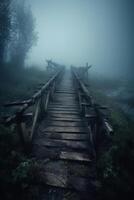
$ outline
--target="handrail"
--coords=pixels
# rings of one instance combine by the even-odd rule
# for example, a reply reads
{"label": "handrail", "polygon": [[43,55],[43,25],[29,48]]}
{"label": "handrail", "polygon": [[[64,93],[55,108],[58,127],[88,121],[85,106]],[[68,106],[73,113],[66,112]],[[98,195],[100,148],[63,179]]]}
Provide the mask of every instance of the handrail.
{"label": "handrail", "polygon": [[[82,113],[85,117],[87,117],[90,122],[93,121],[93,117],[94,119],[94,123],[98,122],[99,126],[101,126],[100,129],[103,128],[109,136],[112,134],[113,134],[113,130],[106,115],[103,111],[108,109],[106,108],[108,107],[101,106],[98,104],[94,103],[93,99],[92,98],[88,89],[79,77],[77,73],[75,68],[72,68],[72,72],[74,77],[77,82],[77,85],[79,85],[78,92],[79,93],[78,96],[82,96],[81,95],[83,96],[78,98],[80,99],[84,98],[86,101],[86,103],[83,103],[81,99],[80,104],[80,106]],[[88,110],[92,108],[94,112],[94,115],[86,115],[86,110]],[[92,129],[93,131],[93,126],[96,125],[92,123]],[[80,90],[81,92],[83,94],[80,94]]]}
{"label": "handrail", "polygon": [[[4,107],[11,107],[15,106],[19,107],[19,109],[13,115],[8,117],[5,119],[4,120],[4,124],[10,126],[13,124],[15,124],[17,129],[20,136],[21,143],[26,147],[29,142],[31,142],[35,131],[38,119],[47,111],[48,104],[53,95],[55,89],[56,83],[62,74],[64,70],[64,68],[61,68],[43,85],[42,86],[30,99],[18,102],[12,102],[4,105]],[[30,127],[26,127],[27,125],[27,118],[30,118],[30,120],[32,123],[31,129],[28,128]],[[32,111],[30,110],[31,114],[27,113],[26,114],[32,107]]]}
{"label": "handrail", "polygon": [[93,101],[89,92],[89,91],[85,85],[79,77],[78,75],[72,67],[73,76],[74,75],[82,90],[86,96],[86,97],[90,103],[92,105],[93,105]]}
{"label": "handrail", "polygon": [[48,80],[41,88],[42,89],[38,89],[40,90],[36,92],[30,99],[19,102],[15,102],[4,104],[4,107],[19,106],[23,105],[23,106],[20,110],[19,112],[23,112],[23,110],[24,110],[28,107],[34,104],[37,99],[40,98],[41,98],[42,93],[44,93],[52,83],[58,76],[62,71],[63,70],[59,70],[54,76],[53,74],[53,77]]}

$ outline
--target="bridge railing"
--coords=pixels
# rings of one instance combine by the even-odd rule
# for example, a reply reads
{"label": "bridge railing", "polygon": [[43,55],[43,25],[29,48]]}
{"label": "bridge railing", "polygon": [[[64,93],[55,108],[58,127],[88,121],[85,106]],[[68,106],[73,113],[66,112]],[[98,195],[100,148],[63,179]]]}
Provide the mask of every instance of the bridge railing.
{"label": "bridge railing", "polygon": [[83,82],[79,76],[76,69],[72,67],[72,71],[74,79],[74,83],[77,90],[77,92],[81,114],[87,119],[89,130],[90,128],[90,138],[94,146],[97,146],[97,143],[100,143],[100,140],[102,140],[103,136],[110,137],[113,133],[113,129],[109,121],[109,111],[107,107],[99,105],[94,102],[92,97],[87,87]]}
{"label": "bridge railing", "polygon": [[48,106],[49,101],[52,99],[56,84],[60,78],[64,70],[64,68],[60,68],[45,84],[41,84],[40,87],[41,87],[30,99],[22,101],[9,103],[4,105],[6,107],[18,107],[17,113],[16,111],[14,114],[14,115],[4,118],[3,123],[6,125],[12,127],[10,128],[14,127],[14,131],[15,129],[19,135],[21,144],[25,147],[28,147],[32,140],[36,129],[38,120],[40,119],[46,114]]}

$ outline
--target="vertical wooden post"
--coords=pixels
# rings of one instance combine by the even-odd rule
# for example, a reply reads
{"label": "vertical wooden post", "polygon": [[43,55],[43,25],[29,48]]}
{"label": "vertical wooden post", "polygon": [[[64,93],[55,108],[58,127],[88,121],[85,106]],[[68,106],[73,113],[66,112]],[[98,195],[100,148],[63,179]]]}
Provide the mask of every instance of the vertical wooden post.
{"label": "vertical wooden post", "polygon": [[49,99],[50,97],[50,91],[49,89],[46,96],[45,107],[45,113],[47,111]]}
{"label": "vertical wooden post", "polygon": [[29,139],[31,141],[33,137],[36,127],[38,118],[39,117],[40,107],[41,100],[39,98],[35,107],[35,112],[33,120],[32,128],[31,129],[31,133]]}

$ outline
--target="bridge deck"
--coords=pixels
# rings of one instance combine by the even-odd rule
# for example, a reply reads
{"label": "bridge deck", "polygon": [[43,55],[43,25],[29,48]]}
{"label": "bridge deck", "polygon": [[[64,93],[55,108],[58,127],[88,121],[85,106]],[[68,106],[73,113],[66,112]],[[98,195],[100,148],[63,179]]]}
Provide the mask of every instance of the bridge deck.
{"label": "bridge deck", "polygon": [[[92,198],[93,187],[93,183],[95,179],[95,172],[94,163],[92,159],[91,152],[91,148],[89,136],[89,132],[86,121],[81,117],[79,106],[75,89],[72,80],[71,73],[66,72],[62,80],[57,87],[52,101],[51,102],[48,107],[48,114],[46,118],[42,121],[37,130],[33,143],[33,152],[36,158],[40,160],[45,161],[43,164],[42,174],[42,178],[44,183],[52,188],[56,188],[62,191],[62,199],[71,199],[64,196],[69,192],[70,195],[74,195],[72,199],[88,199]],[[45,196],[40,199],[44,199],[47,197]],[[46,194],[42,192],[42,196]]]}

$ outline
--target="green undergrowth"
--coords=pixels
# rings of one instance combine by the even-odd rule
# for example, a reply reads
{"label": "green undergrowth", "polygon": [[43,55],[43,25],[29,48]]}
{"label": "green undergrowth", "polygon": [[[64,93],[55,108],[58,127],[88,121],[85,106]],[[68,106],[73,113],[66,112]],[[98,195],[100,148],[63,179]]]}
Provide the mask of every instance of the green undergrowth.
{"label": "green undergrowth", "polygon": [[[35,199],[36,196],[38,196],[38,192],[37,187],[36,188],[35,185],[36,184],[39,178],[40,164],[34,159],[30,158],[30,155],[24,153],[24,149],[20,146],[19,140],[15,132],[13,132],[7,128],[6,128],[1,125],[0,128],[0,189],[1,199],[4,200],[18,200],[16,199],[25,200],[30,200]],[[35,190],[33,189],[34,187],[37,189]]]}
{"label": "green undergrowth", "polygon": [[[5,200],[30,200],[37,199],[38,193],[38,189],[35,185],[39,178],[40,164],[27,153],[21,145],[20,142],[19,137],[16,133],[15,129],[10,129],[0,124],[0,199]],[[37,85],[41,83],[45,83],[49,78],[44,70],[40,70],[34,67],[22,69],[14,68],[10,65],[7,65],[0,69],[0,116],[3,115],[10,114],[15,111],[8,108],[6,110],[2,105],[7,102],[20,101],[30,98],[33,93],[38,90]]]}
{"label": "green undergrowth", "polygon": [[[106,96],[103,92],[103,86],[101,89],[96,87],[95,89],[90,86],[90,91],[95,102],[99,103],[103,105],[107,105],[110,111],[110,121],[112,125],[114,130],[114,134],[112,137],[112,144],[108,151],[105,152],[101,155],[100,156],[98,160],[97,167],[98,177],[101,183],[101,186],[98,191],[98,199],[101,200],[105,200],[110,199],[108,200],[130,199],[130,196],[134,196],[134,179],[133,181],[134,175],[134,121],[127,116],[118,106],[115,101],[114,102],[112,98]],[[107,85],[107,83],[104,84]]]}

